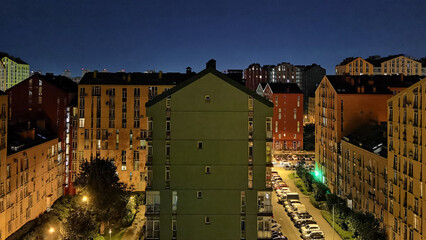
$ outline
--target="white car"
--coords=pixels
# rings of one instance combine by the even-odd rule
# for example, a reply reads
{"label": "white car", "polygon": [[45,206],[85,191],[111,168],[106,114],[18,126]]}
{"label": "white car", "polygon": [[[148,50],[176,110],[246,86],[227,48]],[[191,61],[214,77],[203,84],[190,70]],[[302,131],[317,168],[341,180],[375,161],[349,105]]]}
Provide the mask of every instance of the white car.
{"label": "white car", "polygon": [[282,193],[283,192],[284,193],[291,192],[290,188],[288,187],[284,187],[280,189]]}
{"label": "white car", "polygon": [[309,232],[309,235],[304,235],[303,238],[306,239],[316,239],[320,240],[321,239],[325,239],[325,237],[323,231],[313,231]]}
{"label": "white car", "polygon": [[300,230],[302,234],[302,235],[307,234],[305,233],[309,230],[317,230],[321,229],[319,227],[319,225],[315,224],[309,224],[309,225],[302,227]]}

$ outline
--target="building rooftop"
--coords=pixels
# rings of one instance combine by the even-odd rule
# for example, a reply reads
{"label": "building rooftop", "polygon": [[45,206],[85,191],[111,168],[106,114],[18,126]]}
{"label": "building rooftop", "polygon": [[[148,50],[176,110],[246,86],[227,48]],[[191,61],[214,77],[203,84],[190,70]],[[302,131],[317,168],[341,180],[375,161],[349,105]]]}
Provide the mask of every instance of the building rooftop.
{"label": "building rooftop", "polygon": [[183,81],[168,91],[166,91],[146,103],[146,107],[149,107],[169,96],[190,84],[210,73],[221,79],[249,95],[268,106],[272,107],[273,103],[242,85],[238,82],[223,74],[216,70],[216,66],[211,64],[211,59],[207,64],[205,69],[197,74],[193,76],[189,79]]}
{"label": "building rooftop", "polygon": [[342,94],[394,94],[389,88],[404,88],[408,87],[422,79],[422,76],[414,76],[392,75],[357,75],[353,76],[343,75],[325,75],[330,82],[337,93]]}
{"label": "building rooftop", "polygon": [[47,130],[43,129],[31,129],[9,128],[8,135],[8,143],[7,156],[24,150],[35,146],[51,140],[57,138],[57,135]]}
{"label": "building rooftop", "polygon": [[28,63],[24,62],[22,59],[8,55],[7,53],[1,52],[0,53],[0,59],[5,58],[3,57],[7,57],[12,60],[16,62],[16,63],[23,64],[27,64],[28,66]]}
{"label": "building rooftop", "polygon": [[295,83],[268,83],[273,93],[303,93],[300,89],[298,85]]}
{"label": "building rooftop", "polygon": [[349,63],[358,58],[359,57],[348,57],[346,58],[340,63],[337,65],[340,66],[345,65]]}
{"label": "building rooftop", "polygon": [[371,152],[381,156],[387,159],[387,140],[386,133],[387,129],[386,124],[378,125],[374,124],[370,124],[362,127],[356,130],[350,134],[342,138],[342,140],[350,143]]}
{"label": "building rooftop", "polygon": [[34,75],[37,76],[46,81],[65,91],[70,92],[77,92],[78,90],[78,84],[67,77],[58,75],[58,76],[48,73],[45,75],[41,75],[37,73]]}
{"label": "building rooftop", "polygon": [[192,72],[184,73],[171,72],[167,73],[158,72],[160,73],[145,73],[137,72],[131,73],[119,72],[115,73],[99,72],[87,72],[79,82],[80,85],[175,85],[195,75],[196,74]]}

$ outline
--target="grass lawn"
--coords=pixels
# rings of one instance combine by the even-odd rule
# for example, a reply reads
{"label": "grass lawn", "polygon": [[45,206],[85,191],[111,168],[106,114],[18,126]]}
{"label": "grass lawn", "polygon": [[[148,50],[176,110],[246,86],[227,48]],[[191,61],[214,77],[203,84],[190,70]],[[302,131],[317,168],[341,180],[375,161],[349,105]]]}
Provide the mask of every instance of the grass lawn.
{"label": "grass lawn", "polygon": [[[342,239],[353,239],[355,238],[352,238],[353,232],[349,231],[346,231],[341,228],[338,224],[335,224],[334,227],[335,231],[339,234]],[[330,225],[331,227],[333,224],[332,219],[332,215],[329,211],[325,210],[321,210],[321,213],[324,218]],[[326,236],[329,237],[331,236]]]}
{"label": "grass lawn", "polygon": [[296,179],[295,178],[295,173],[293,172],[294,173],[291,173],[287,176],[292,180]]}
{"label": "grass lawn", "polygon": [[306,195],[310,195],[311,193],[307,191],[307,190],[303,182],[300,178],[298,178],[294,180],[294,182],[297,188],[299,188],[299,189],[302,193]]}

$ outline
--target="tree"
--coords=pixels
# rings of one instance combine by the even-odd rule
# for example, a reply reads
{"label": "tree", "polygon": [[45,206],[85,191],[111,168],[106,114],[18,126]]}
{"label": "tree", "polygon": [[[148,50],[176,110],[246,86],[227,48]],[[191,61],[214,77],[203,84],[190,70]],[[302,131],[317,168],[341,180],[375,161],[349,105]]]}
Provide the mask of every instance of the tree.
{"label": "tree", "polygon": [[366,213],[366,214],[359,212],[353,212],[351,219],[351,222],[358,235],[358,238],[367,240],[368,239],[375,239],[380,240],[385,239],[385,235],[383,229],[381,228],[379,220],[374,217],[375,216],[370,213]]}
{"label": "tree", "polygon": [[88,239],[96,235],[96,228],[97,224],[89,209],[83,206],[77,206],[71,210],[69,215],[65,224],[65,230],[67,235],[67,239],[71,240]]}
{"label": "tree", "polygon": [[116,167],[113,162],[98,158],[94,158],[89,162],[84,162],[81,166],[81,170],[75,181],[75,186],[89,196],[89,202],[97,221],[108,221],[121,220],[126,214],[126,207],[129,197],[129,193],[126,191],[127,185],[119,181],[119,178],[116,172]]}
{"label": "tree", "polygon": [[326,185],[319,182],[314,182],[312,185],[312,186],[314,193],[314,197],[316,201],[325,201],[326,199],[326,195],[329,191],[328,187]]}

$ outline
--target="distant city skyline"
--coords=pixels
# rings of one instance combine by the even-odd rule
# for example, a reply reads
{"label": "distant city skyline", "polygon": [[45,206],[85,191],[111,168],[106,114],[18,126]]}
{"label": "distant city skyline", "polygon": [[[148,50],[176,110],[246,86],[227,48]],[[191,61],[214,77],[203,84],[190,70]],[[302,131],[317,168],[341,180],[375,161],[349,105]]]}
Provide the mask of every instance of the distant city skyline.
{"label": "distant city skyline", "polygon": [[252,63],[258,63],[265,65],[287,62],[297,65],[319,64],[327,70],[327,74],[334,74],[334,67],[347,57],[378,55],[384,56],[403,53],[416,58],[426,57],[426,45],[422,42],[426,35],[422,29],[426,29],[426,3],[420,0],[408,1],[342,1],[332,0],[325,3],[312,0],[303,2],[274,0],[261,4],[257,1],[195,1],[191,0],[180,3],[173,1],[154,1],[150,2],[134,1],[119,2],[113,1],[88,1],[78,0],[70,2],[20,0],[18,4],[10,1],[2,3],[0,29],[4,34],[0,40],[0,50],[28,62],[32,71],[52,72],[61,75],[65,69],[70,70],[73,77],[81,76],[81,67],[93,70],[117,72],[123,69],[129,72],[142,72],[148,70],[171,72],[185,72],[185,68],[189,66],[196,72],[201,71],[208,60],[212,58],[217,59],[217,69],[221,71],[228,69],[244,69]]}

